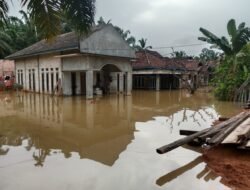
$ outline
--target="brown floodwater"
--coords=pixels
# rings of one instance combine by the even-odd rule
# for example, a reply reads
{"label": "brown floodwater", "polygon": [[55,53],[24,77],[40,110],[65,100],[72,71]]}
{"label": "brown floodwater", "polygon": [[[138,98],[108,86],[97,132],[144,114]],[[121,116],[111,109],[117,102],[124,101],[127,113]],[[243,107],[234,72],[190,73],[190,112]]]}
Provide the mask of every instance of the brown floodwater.
{"label": "brown floodwater", "polygon": [[175,190],[198,189],[207,190],[216,189],[229,189],[220,182],[221,178],[207,168],[198,150],[192,150],[188,147],[181,147],[163,155],[156,154],[155,149],[180,138],[179,129],[200,130],[209,126],[220,116],[232,116],[242,109],[233,103],[216,101],[210,93],[197,93],[191,96],[185,91],[164,91],[160,92],[148,91],[134,91],[132,96],[114,95],[97,99],[87,102],[84,97],[55,97],[44,95],[25,93],[18,94],[5,92],[0,93],[0,190],[32,190],[36,189],[47,190],[77,190],[81,189],[110,190],[166,189]]}

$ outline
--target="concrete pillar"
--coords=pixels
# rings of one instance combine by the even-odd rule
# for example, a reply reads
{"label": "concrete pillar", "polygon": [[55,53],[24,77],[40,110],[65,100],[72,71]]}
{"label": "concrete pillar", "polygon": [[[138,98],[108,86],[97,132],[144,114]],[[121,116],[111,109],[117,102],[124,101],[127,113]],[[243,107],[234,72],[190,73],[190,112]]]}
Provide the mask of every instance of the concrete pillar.
{"label": "concrete pillar", "polygon": [[25,77],[26,75],[25,80],[25,89],[28,90],[29,90],[29,70],[30,69],[26,68]]}
{"label": "concrete pillar", "polygon": [[160,75],[158,73],[156,76],[156,91],[160,91]]}
{"label": "concrete pillar", "polygon": [[49,89],[48,93],[51,94],[52,92],[51,79],[51,72],[52,72],[50,68],[48,72],[49,74]]}
{"label": "concrete pillar", "polygon": [[86,73],[86,99],[93,99],[93,83],[94,75],[93,77],[94,72],[92,70],[88,70]]}
{"label": "concrete pillar", "polygon": [[183,84],[182,80],[182,78],[181,80],[182,76],[180,76],[181,78],[180,77],[179,82],[179,89],[182,89],[183,85],[182,82]]}
{"label": "concrete pillar", "polygon": [[119,75],[119,92],[122,92],[120,93],[124,92],[124,73],[120,72]]}
{"label": "concrete pillar", "polygon": [[71,72],[63,72],[63,78],[62,82],[63,90],[63,95],[69,96],[72,95],[71,80]]}
{"label": "concrete pillar", "polygon": [[127,79],[126,83],[127,89],[126,87],[127,91],[126,93],[128,93],[125,95],[131,95],[132,89],[132,72],[127,72],[126,81]]}

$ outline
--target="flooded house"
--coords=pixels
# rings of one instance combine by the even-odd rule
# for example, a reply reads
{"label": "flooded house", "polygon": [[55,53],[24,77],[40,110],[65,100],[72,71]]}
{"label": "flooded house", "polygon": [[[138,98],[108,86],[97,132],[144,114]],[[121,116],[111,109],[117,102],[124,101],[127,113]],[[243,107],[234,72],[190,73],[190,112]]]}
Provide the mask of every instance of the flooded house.
{"label": "flooded house", "polygon": [[89,33],[80,37],[74,32],[63,34],[58,36],[50,42],[43,40],[32,45],[7,57],[7,58],[15,61],[15,68],[17,83],[23,85],[24,90],[32,92],[48,94],[56,94],[69,96],[80,95],[86,95],[86,99],[91,99],[96,94],[123,93],[129,95],[131,94],[132,86],[132,69],[131,60],[135,58],[135,52],[123,39],[111,24],[103,25],[94,26]]}
{"label": "flooded house", "polygon": [[15,66],[14,61],[8,60],[0,60],[0,82],[3,78],[4,79],[5,76],[14,76]]}
{"label": "flooded house", "polygon": [[136,60],[133,64],[133,89],[142,89],[161,90],[165,90],[178,89],[185,88],[188,84],[188,82],[192,83],[196,87],[207,86],[212,74],[212,68],[214,64],[210,63],[202,63],[196,59],[186,58],[181,59],[177,58],[168,58],[164,57],[156,51],[147,50],[144,50],[136,52]]}
{"label": "flooded house", "polygon": [[147,50],[144,50],[136,52],[136,60],[133,64],[133,89],[154,89],[158,91],[158,90],[169,89],[179,89],[181,86],[181,77],[184,72],[185,72],[184,68],[181,67],[173,62],[167,62],[167,60],[161,55],[158,52],[154,51]]}

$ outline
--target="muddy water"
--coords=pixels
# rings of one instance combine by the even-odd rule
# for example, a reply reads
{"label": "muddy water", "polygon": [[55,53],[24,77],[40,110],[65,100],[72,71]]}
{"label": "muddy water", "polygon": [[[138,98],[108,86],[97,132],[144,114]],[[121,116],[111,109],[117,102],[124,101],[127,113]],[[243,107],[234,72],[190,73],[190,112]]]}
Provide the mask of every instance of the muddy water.
{"label": "muddy water", "polygon": [[220,116],[232,116],[241,109],[231,103],[215,101],[211,95],[204,93],[198,93],[192,97],[183,91],[159,92],[135,91],[131,97],[113,96],[87,101],[82,97],[66,98],[46,96],[34,94],[22,93],[20,95],[7,93],[0,93],[0,190],[11,190],[16,189],[23,190],[44,189],[48,190],[95,189],[106,190],[129,189],[169,189],[173,190],[196,189],[208,190],[213,189],[229,189],[220,182],[220,177],[211,172],[206,166],[197,150],[190,150],[190,147],[181,147],[164,155],[155,154],[155,149],[179,138],[179,129],[187,129],[198,130],[208,127]]}

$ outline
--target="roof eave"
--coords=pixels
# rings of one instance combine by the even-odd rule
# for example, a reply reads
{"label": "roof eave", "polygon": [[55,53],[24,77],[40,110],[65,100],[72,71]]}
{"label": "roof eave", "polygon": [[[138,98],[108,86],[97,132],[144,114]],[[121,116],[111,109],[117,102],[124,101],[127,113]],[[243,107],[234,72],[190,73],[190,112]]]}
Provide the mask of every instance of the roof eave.
{"label": "roof eave", "polygon": [[44,51],[34,53],[30,54],[26,54],[18,56],[11,56],[11,55],[4,58],[6,59],[13,60],[26,58],[30,57],[34,57],[35,56],[48,54],[52,53],[56,53],[64,51],[75,50],[79,50],[79,47],[78,46],[74,46],[74,47],[65,48],[61,49],[55,49]]}

